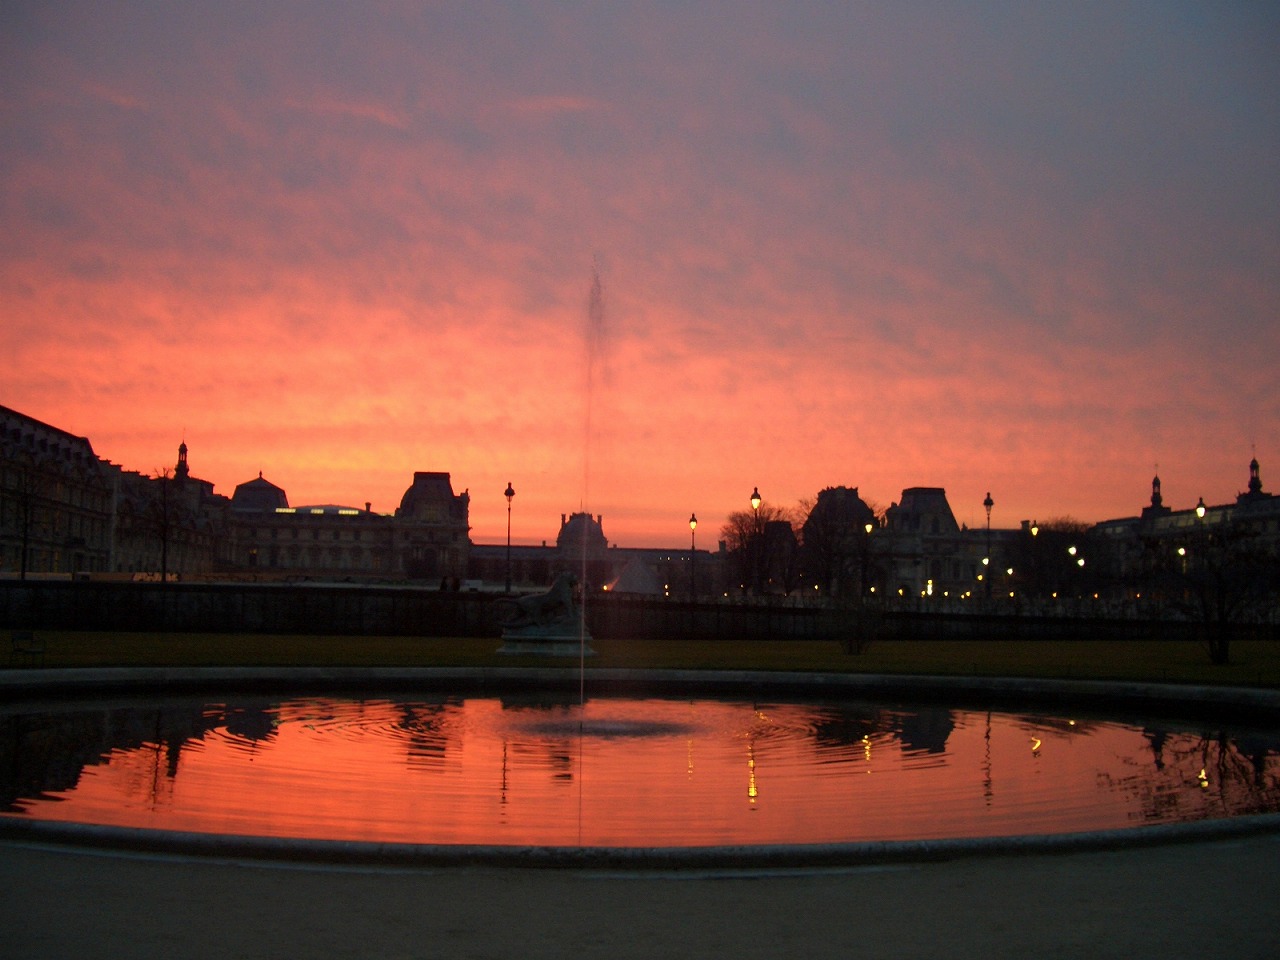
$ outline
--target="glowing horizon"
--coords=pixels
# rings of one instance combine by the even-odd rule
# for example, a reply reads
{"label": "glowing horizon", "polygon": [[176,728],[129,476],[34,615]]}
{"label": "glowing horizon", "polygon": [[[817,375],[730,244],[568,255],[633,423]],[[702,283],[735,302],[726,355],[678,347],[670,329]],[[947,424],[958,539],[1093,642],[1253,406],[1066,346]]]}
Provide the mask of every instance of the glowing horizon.
{"label": "glowing horizon", "polygon": [[[943,486],[959,522],[980,527],[989,490],[995,527],[1070,515],[1087,523],[1139,512],[1158,466],[1170,507],[1227,502],[1245,487],[1249,458],[1277,470],[1280,244],[1278,12],[1178,5],[1036,10],[990,2],[971,8],[746,9],[702,1],[674,11],[622,4],[571,14],[549,3],[479,11],[466,4],[390,7],[363,17],[339,7],[179,8],[15,5],[0,26],[6,92],[1,137],[0,339],[11,361],[0,403],[91,441],[98,455],[145,474],[172,465],[185,438],[193,472],[226,495],[261,472],[299,505],[333,503],[393,512],[415,471],[445,471],[470,498],[474,542],[505,540],[507,482],[513,483],[512,542],[554,540],[562,512],[602,514],[608,540],[633,547],[686,545],[691,511],[704,548],[754,488],[780,508],[843,484],[884,508],[910,486]],[[602,312],[591,313],[592,270],[599,270]]]}

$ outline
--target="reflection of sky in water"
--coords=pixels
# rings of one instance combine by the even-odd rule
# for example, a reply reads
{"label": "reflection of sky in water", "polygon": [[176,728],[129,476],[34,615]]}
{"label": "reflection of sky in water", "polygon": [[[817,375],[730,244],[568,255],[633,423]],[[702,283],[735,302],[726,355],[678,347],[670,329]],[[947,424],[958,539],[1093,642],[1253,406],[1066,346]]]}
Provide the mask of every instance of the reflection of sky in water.
{"label": "reflection of sky in water", "polygon": [[1232,734],[1222,730],[864,703],[831,705],[595,699],[581,707],[516,698],[428,701],[301,698],[281,702],[171,703],[158,708],[111,705],[52,713],[0,715],[0,799],[7,814],[54,820],[194,831],[402,842],[629,846],[830,842],[1080,831],[1280,810],[1280,732]]}

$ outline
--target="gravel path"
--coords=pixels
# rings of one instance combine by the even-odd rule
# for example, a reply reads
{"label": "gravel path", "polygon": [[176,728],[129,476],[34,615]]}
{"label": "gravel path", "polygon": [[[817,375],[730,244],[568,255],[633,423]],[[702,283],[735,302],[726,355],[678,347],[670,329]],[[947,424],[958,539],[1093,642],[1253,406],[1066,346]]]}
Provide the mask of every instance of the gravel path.
{"label": "gravel path", "polygon": [[4,933],[0,955],[9,958],[273,958],[564,958],[744,957],[749,958],[1037,958],[1274,958],[1280,955],[1280,835],[1267,835],[1108,852],[968,858],[948,862],[787,873],[616,872],[465,867],[407,869],[347,868],[120,854],[0,841]]}

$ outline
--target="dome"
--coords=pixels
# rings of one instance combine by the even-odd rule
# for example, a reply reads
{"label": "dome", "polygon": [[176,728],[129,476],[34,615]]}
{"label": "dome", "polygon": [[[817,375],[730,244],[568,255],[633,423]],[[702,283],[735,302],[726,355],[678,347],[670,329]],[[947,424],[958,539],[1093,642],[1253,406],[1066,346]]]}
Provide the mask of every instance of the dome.
{"label": "dome", "polygon": [[562,514],[562,525],[557,540],[557,547],[560,551],[575,554],[581,553],[585,542],[587,553],[591,555],[607,550],[607,541],[602,529],[602,516],[592,516],[584,511],[567,516]]}

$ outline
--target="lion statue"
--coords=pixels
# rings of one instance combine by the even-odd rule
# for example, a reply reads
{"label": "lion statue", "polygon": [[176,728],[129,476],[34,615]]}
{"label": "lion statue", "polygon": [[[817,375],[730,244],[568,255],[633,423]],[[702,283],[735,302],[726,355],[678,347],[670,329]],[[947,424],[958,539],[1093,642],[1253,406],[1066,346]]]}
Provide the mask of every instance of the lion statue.
{"label": "lion statue", "polygon": [[503,628],[514,628],[530,626],[546,626],[559,621],[573,619],[577,614],[573,591],[576,579],[568,573],[561,573],[555,579],[547,592],[508,600],[515,608],[512,616],[503,623]]}

